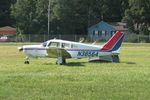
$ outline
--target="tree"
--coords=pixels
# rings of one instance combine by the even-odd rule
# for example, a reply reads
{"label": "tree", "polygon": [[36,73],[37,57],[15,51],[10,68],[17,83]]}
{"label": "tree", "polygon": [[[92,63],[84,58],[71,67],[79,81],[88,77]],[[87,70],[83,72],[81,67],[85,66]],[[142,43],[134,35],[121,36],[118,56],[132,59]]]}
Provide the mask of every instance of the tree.
{"label": "tree", "polygon": [[126,7],[128,7],[128,0],[117,0],[117,3],[116,0],[104,0],[101,2],[99,3],[102,3],[102,6],[100,6],[102,10],[101,9],[102,13],[101,11],[102,14],[100,15],[102,15],[104,20],[110,22],[116,22],[121,21],[122,18],[124,14]]}
{"label": "tree", "polygon": [[[119,21],[121,21],[122,17],[124,14],[125,9],[129,3],[125,0],[118,0],[118,2],[116,2],[116,0],[71,0],[50,0],[50,34],[86,34],[87,32],[88,27],[92,25],[97,23],[102,20],[110,22]],[[49,0],[17,0],[15,4],[15,5],[12,6],[12,15],[16,20],[16,26],[20,28],[19,29],[23,30],[24,33],[29,33],[38,34],[47,33],[47,28],[48,28],[47,24],[48,14],[48,4]]]}
{"label": "tree", "polygon": [[12,25],[12,20],[10,14],[10,10],[11,4],[15,2],[15,0],[0,0],[0,19],[1,23],[0,21],[0,26],[3,26]]}
{"label": "tree", "polygon": [[127,22],[129,27],[131,30],[132,31],[138,33],[149,33],[144,31],[148,30],[148,28],[150,24],[150,18],[149,20],[150,16],[150,12],[149,14],[150,8],[150,1],[144,0],[129,0],[129,7],[130,5],[129,9],[126,9],[124,18],[122,19]]}
{"label": "tree", "polygon": [[35,8],[36,4],[35,5],[36,1],[37,0],[17,0],[17,3],[16,1],[15,5],[12,6],[12,15],[16,20],[16,26],[20,28],[20,30],[23,30],[23,32],[28,33],[32,32],[33,31],[33,27],[32,27],[34,23],[34,19],[36,16],[36,6]]}
{"label": "tree", "polygon": [[[52,19],[53,26],[54,25],[57,29],[56,28],[57,33],[68,34],[84,34],[86,30],[85,28],[87,24],[87,13],[88,15],[87,10],[88,12],[87,6],[84,5],[84,1],[82,0],[70,0],[72,1],[64,0],[57,0],[55,3],[57,4],[53,6],[52,11],[53,16],[52,14],[53,21]],[[54,21],[56,24],[53,23]]]}

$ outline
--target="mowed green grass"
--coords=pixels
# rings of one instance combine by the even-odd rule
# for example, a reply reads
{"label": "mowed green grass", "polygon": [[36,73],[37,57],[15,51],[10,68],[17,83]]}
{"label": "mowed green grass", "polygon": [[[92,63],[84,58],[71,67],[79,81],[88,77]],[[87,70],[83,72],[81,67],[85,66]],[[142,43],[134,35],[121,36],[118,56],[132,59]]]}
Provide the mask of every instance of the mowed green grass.
{"label": "mowed green grass", "polygon": [[38,59],[31,59],[29,65],[23,64],[25,56],[21,53],[17,51],[17,46],[21,44],[12,44],[14,45],[9,44],[0,44],[0,100],[146,100],[150,99],[150,44],[124,44],[121,50],[120,58],[122,63],[88,63],[88,59],[71,59],[67,60],[68,65],[55,65],[55,59],[46,58]]}

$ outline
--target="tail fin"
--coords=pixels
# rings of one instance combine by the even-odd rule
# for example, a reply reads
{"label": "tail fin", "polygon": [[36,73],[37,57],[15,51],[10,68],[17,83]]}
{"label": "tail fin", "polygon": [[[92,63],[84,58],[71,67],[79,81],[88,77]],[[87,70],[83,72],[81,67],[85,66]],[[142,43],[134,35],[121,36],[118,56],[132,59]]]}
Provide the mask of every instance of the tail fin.
{"label": "tail fin", "polygon": [[120,48],[123,41],[124,35],[124,33],[117,31],[109,40],[106,44],[105,43],[101,50],[104,51],[116,51]]}

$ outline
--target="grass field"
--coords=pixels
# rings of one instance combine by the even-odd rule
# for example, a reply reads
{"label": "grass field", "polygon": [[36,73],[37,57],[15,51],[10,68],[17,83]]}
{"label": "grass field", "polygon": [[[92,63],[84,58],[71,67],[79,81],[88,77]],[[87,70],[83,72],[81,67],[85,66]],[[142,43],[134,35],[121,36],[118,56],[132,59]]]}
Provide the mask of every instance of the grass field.
{"label": "grass field", "polygon": [[24,62],[24,55],[17,51],[17,46],[21,44],[12,44],[9,43],[5,44],[0,44],[0,100],[146,100],[150,99],[150,44],[124,44],[121,51],[120,58],[122,63],[88,63],[86,59],[71,59],[67,60],[67,65],[60,66],[55,64],[55,59],[48,59],[50,58],[42,59],[31,59],[30,64],[25,66]]}

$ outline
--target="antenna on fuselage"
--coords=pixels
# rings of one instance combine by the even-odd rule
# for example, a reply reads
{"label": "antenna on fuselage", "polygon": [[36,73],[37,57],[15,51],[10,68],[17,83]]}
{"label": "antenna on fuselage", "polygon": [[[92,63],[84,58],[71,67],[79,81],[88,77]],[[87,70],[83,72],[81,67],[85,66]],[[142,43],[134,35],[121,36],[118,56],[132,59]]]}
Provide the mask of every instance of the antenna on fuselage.
{"label": "antenna on fuselage", "polygon": [[97,41],[95,41],[91,44],[94,45],[95,45]]}
{"label": "antenna on fuselage", "polygon": [[83,43],[85,39],[83,38],[81,38],[79,42],[82,43]]}

